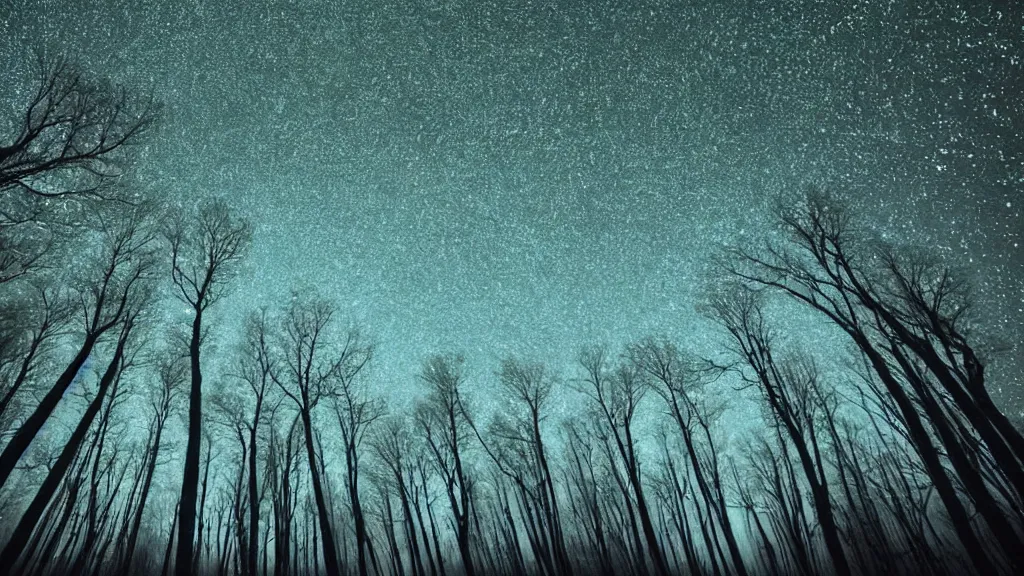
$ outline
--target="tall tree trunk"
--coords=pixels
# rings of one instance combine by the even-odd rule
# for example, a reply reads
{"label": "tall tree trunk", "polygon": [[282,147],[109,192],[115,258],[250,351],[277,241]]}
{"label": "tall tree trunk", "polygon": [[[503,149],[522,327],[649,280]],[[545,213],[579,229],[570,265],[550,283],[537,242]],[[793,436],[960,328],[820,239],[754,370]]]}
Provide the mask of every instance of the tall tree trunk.
{"label": "tall tree trunk", "polygon": [[122,574],[127,574],[130,570],[136,547],[139,533],[154,474],[161,441],[164,421],[161,417],[156,424],[156,430],[142,487],[138,505],[134,512],[131,529],[128,536],[125,555],[121,570]]}
{"label": "tall tree trunk", "polygon": [[97,333],[90,333],[86,337],[82,345],[73,360],[65,369],[32,413],[28,416],[0,454],[0,487],[4,486],[24,453],[58,405],[64,394],[79,373],[93,349],[99,337]]}
{"label": "tall tree trunk", "polygon": [[200,363],[200,345],[202,333],[202,309],[196,305],[189,349],[191,378],[188,430],[182,485],[179,503],[178,539],[175,557],[175,576],[192,576],[196,522],[196,508],[197,502],[201,452],[202,396],[202,377]]}
{"label": "tall tree trunk", "polygon": [[[208,489],[208,482],[210,470],[210,462],[212,454],[212,442],[207,438],[207,453],[203,470],[203,476],[200,488],[200,493],[197,514],[197,522],[195,534],[195,541],[193,555],[191,559],[191,570],[192,574],[198,574],[203,548],[203,541],[204,537],[203,532],[205,525],[205,507],[207,499]],[[207,528],[207,538],[209,531]]]}
{"label": "tall tree trunk", "polygon": [[866,356],[888,392],[897,405],[907,427],[907,432],[921,459],[929,476],[934,484],[937,492],[947,511],[954,529],[974,565],[981,574],[999,574],[971,525],[970,516],[960,499],[947,472],[914,404],[890,370],[889,365],[868,340],[864,333],[851,329],[850,334]]}
{"label": "tall tree trunk", "polygon": [[248,555],[246,572],[253,576],[257,574],[258,551],[259,545],[259,521],[260,503],[258,482],[257,441],[257,428],[261,413],[263,399],[261,395],[257,400],[252,424],[249,429],[250,435],[249,441],[250,449],[248,456],[249,530]]}
{"label": "tall tree trunk", "polygon": [[178,509],[181,504],[177,504],[172,518],[172,522],[168,537],[168,541],[163,560],[161,572],[161,576],[167,576],[171,562],[171,555],[176,534],[176,524],[180,515]]}
{"label": "tall tree trunk", "polygon": [[425,576],[414,518],[410,506],[407,490],[402,473],[402,469],[398,468],[395,473],[402,511],[403,515],[406,538],[410,556],[410,561],[412,568],[413,576]]}
{"label": "tall tree trunk", "polygon": [[65,476],[106,397],[106,393],[115,379],[121,363],[131,324],[127,324],[123,330],[112,359],[101,378],[100,385],[96,395],[90,403],[75,429],[26,510],[22,515],[9,540],[0,555],[0,571],[5,574],[10,574],[23,551],[32,533],[56,490]]}
{"label": "tall tree trunk", "polygon": [[314,448],[310,416],[308,411],[302,411],[301,415],[311,480],[318,517],[325,566],[328,576],[341,576],[336,547],[319,471]]}
{"label": "tall tree trunk", "polygon": [[366,556],[367,540],[367,535],[365,519],[361,504],[358,487],[358,457],[354,443],[355,439],[354,434],[346,447],[346,462],[349,498],[354,525],[357,550],[357,566],[359,576],[367,576],[367,560]]}

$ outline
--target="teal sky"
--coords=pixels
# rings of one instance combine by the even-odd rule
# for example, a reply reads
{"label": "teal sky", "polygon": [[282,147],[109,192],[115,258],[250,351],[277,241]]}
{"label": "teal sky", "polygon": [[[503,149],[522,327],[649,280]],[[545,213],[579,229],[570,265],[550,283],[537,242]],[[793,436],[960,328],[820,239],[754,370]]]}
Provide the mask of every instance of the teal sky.
{"label": "teal sky", "polygon": [[811,2],[531,1],[525,0],[286,2],[0,0],[0,54],[5,82],[25,67],[31,49],[61,50],[77,57],[88,71],[151,90],[166,106],[165,122],[141,154],[140,174],[154,192],[187,205],[209,195],[221,195],[255,221],[255,243],[245,274],[220,312],[231,319],[261,305],[275,307],[295,287],[319,289],[380,342],[377,375],[404,390],[424,355],[441,350],[464,351],[474,372],[485,380],[508,350],[561,364],[586,342],[618,343],[652,333],[667,334],[710,354],[718,340],[693,309],[710,256],[725,245],[771,234],[764,223],[767,207],[780,195],[796,195],[809,183],[846,192],[868,226],[893,241],[927,245],[963,268],[976,284],[982,327],[1014,346],[995,362],[1007,397],[1019,383],[1024,320],[1024,147],[1019,136],[1024,117],[1022,12],[952,7],[949,2]]}

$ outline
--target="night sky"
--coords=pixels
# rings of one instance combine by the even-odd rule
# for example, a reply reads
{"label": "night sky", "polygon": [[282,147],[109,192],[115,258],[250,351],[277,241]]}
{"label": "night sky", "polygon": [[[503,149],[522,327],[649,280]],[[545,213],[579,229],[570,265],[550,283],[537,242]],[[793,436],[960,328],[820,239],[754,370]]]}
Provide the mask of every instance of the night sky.
{"label": "night sky", "polygon": [[224,321],[214,330],[223,343],[236,337],[235,320],[257,307],[282,305],[292,288],[318,289],[380,344],[375,370],[383,394],[400,403],[425,355],[448,350],[465,352],[474,379],[491,381],[499,359],[510,351],[565,367],[581,345],[603,341],[615,346],[647,334],[664,334],[708,355],[723,340],[694,309],[708,277],[710,257],[726,246],[771,236],[768,211],[778,197],[798,197],[808,185],[824,186],[846,195],[868,230],[893,242],[927,246],[970,277],[976,288],[978,332],[990,350],[992,388],[1004,402],[1019,396],[1024,318],[1024,61],[1022,9],[957,7],[951,2],[670,1],[364,0],[343,2],[0,0],[0,49],[6,86],[30,65],[32,49],[69,52],[91,73],[151,91],[165,104],[164,122],[140,155],[139,176],[155,194],[189,206],[208,196],[222,196],[255,222],[255,246],[230,298],[217,306]]}

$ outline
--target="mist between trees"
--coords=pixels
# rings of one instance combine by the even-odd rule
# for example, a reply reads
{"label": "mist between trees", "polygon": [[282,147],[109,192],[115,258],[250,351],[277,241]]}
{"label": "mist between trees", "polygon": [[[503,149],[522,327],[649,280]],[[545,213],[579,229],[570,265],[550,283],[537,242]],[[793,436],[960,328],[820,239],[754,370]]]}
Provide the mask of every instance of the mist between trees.
{"label": "mist between trees", "polygon": [[[422,393],[409,412],[388,408],[369,370],[375,351],[327,294],[300,293],[252,312],[240,334],[221,334],[209,315],[232,285],[252,239],[250,225],[224,201],[210,200],[190,210],[168,210],[129,183],[133,155],[157,121],[160,109],[152,100],[89,77],[65,59],[39,59],[33,90],[0,139],[0,527],[0,574],[430,575],[754,574],[1017,574],[1024,570],[1024,436],[986,391],[985,362],[969,326],[969,286],[942,261],[918,250],[885,244],[863,232],[839,198],[816,192],[774,214],[782,233],[771,240],[719,253],[699,311],[721,328],[720,349],[712,361],[660,338],[643,339],[618,350],[594,346],[579,352],[576,366],[548,366],[511,356],[493,367],[503,391],[503,407],[491,416],[474,407],[473,381],[461,356],[446,350],[423,360],[418,379]],[[841,333],[851,352],[826,366],[774,326],[768,308],[780,301],[801,308]],[[763,420],[737,440],[718,416],[737,398],[756,401]],[[556,392],[577,398],[578,411],[566,419],[555,418],[551,398]],[[161,314],[170,301],[189,310],[189,322],[177,326]],[[233,345],[209,346],[212,333]],[[210,373],[211,356],[228,369]]]}

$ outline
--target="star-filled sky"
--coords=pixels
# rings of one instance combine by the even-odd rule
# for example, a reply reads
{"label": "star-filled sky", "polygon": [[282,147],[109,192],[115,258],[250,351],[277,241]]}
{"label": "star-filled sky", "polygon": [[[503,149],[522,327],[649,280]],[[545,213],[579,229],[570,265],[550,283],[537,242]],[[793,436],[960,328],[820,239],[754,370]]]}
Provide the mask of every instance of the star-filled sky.
{"label": "star-filled sky", "polygon": [[1018,395],[1024,327],[1024,39],[1022,10],[1011,3],[750,1],[302,0],[283,1],[1,0],[0,45],[6,85],[31,63],[31,50],[63,51],[76,57],[89,72],[152,91],[165,105],[163,125],[140,152],[139,174],[157,194],[188,205],[208,196],[222,196],[255,222],[255,241],[245,272],[221,312],[227,318],[286,301],[291,288],[315,289],[339,302],[342,317],[362,324],[379,345],[376,375],[401,395],[425,354],[444,350],[464,351],[474,373],[486,380],[509,351],[563,366],[584,343],[618,344],[649,334],[664,334],[708,354],[721,340],[694,309],[712,257],[721,247],[771,235],[767,210],[779,196],[797,196],[811,183],[842,191],[867,229],[893,242],[925,245],[968,274],[976,288],[979,328],[992,341],[995,386],[1005,401]]}

